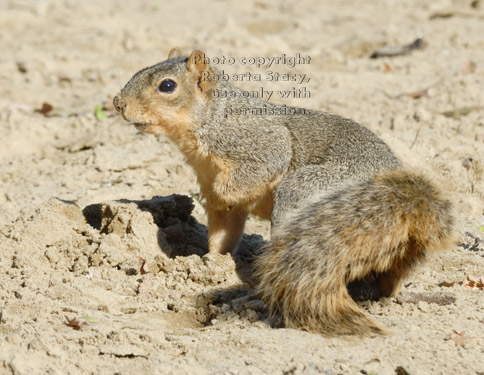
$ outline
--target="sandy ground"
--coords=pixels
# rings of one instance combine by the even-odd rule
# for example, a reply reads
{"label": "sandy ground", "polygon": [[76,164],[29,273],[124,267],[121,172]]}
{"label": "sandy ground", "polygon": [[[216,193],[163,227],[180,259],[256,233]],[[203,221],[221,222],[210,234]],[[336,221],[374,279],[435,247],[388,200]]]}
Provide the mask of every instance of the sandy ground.
{"label": "sandy ground", "polygon": [[[293,1],[141,1],[1,0],[0,5],[0,374],[484,374],[484,290],[465,286],[466,276],[484,276],[484,1]],[[305,74],[312,79],[305,85],[311,98],[270,99],[274,102],[325,110],[360,121],[383,138],[406,163],[433,174],[445,186],[456,205],[462,239],[458,247],[434,257],[407,280],[401,297],[362,304],[367,313],[393,331],[393,336],[364,338],[327,338],[305,332],[272,327],[262,304],[253,296],[243,272],[244,256],[206,255],[206,220],[195,177],[174,145],[164,138],[140,134],[115,114],[110,103],[114,95],[137,70],[165,59],[169,50],[176,45],[187,53],[201,47],[209,56],[293,56],[297,53],[311,56],[311,64],[260,69],[239,64],[218,66],[230,73],[292,72]],[[385,45],[397,46],[411,42],[421,33],[426,46],[401,57],[369,59],[369,54]],[[268,224],[250,219],[240,254],[268,237]],[[287,83],[241,82],[242,88],[290,89]],[[95,116],[96,105],[105,108]]]}

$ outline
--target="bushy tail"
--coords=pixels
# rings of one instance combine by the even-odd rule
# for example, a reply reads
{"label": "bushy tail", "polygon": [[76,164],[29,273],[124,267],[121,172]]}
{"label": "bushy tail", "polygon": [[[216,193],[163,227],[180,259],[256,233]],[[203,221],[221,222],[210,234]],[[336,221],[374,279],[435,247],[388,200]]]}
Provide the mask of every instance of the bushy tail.
{"label": "bushy tail", "polygon": [[362,279],[371,274],[376,275],[376,282],[382,296],[389,296],[397,291],[401,280],[428,252],[448,248],[454,244],[454,219],[451,213],[451,205],[428,179],[420,175],[402,170],[383,173],[367,181],[354,183],[312,198],[274,229],[271,241],[255,262],[255,275],[259,281],[258,289],[262,299],[266,301],[272,314],[280,314],[287,327],[300,328],[330,335],[343,334],[365,335],[375,333],[385,333],[384,329],[367,317],[350,297],[346,286],[349,282]]}

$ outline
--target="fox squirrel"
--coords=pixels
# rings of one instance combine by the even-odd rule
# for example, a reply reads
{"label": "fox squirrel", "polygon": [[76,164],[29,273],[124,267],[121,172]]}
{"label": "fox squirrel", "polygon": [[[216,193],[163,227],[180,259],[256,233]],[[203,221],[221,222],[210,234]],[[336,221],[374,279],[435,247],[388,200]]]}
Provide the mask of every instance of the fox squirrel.
{"label": "fox squirrel", "polygon": [[450,204],[427,178],[404,169],[387,145],[368,129],[350,120],[325,113],[275,105],[249,97],[227,81],[212,79],[218,71],[208,64],[203,52],[196,50],[188,57],[182,57],[179,49],[172,49],[166,61],[139,71],[113,99],[114,106],[124,118],[145,133],[166,134],[179,148],[195,171],[206,203],[210,252],[227,253],[237,246],[249,213],[272,221],[271,240],[254,264],[258,291],[273,315],[281,316],[287,327],[300,328],[329,335],[386,333],[384,329],[365,315],[349,295],[347,288],[348,283],[373,277],[381,296],[391,296],[398,292],[401,279],[429,252],[450,247],[454,242],[454,221]]}

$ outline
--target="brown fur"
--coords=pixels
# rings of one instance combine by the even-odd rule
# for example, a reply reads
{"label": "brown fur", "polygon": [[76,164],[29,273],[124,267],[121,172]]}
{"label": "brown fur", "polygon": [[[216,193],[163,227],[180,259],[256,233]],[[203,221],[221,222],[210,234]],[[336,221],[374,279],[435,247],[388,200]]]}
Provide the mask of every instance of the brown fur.
{"label": "brown fur", "polygon": [[[217,150],[211,150],[198,137],[196,131],[207,115],[209,104],[212,98],[211,92],[215,82],[200,79],[209,67],[204,61],[205,54],[195,50],[186,61],[180,58],[178,49],[172,49],[168,58],[179,62],[174,70],[172,65],[165,66],[167,71],[156,79],[145,70],[138,73],[139,79],[131,81],[114,100],[114,104],[126,120],[135,123],[142,132],[156,134],[166,134],[180,149],[196,172],[202,195],[206,199],[209,231],[209,251],[223,253],[233,250],[239,241],[248,214],[252,213],[264,219],[270,219],[273,206],[273,192],[282,178],[282,174],[266,178],[256,179],[244,189],[240,186],[240,173],[247,167],[243,161],[233,160]],[[161,81],[167,78],[174,80],[180,88],[170,94],[155,92]]]}
{"label": "brown fur", "polygon": [[255,264],[261,296],[268,304],[272,314],[281,314],[287,327],[302,328],[327,334],[355,334],[362,335],[385,332],[383,328],[366,317],[349,295],[346,287],[351,281],[363,279],[370,274],[375,273],[382,296],[390,296],[397,292],[400,282],[428,252],[447,248],[453,244],[453,218],[450,212],[450,202],[441,195],[425,177],[406,171],[390,171],[366,181],[347,184],[344,188],[327,192],[311,198],[289,215],[281,226],[274,230],[271,241]]}
{"label": "brown fur", "polygon": [[[381,297],[397,293],[401,280],[428,251],[442,249],[452,244],[452,218],[449,204],[427,179],[404,170],[387,145],[366,128],[350,120],[318,111],[285,115],[279,113],[286,108],[241,95],[242,91],[228,82],[214,80],[209,77],[217,71],[207,64],[202,51],[195,51],[188,57],[181,57],[178,49],[170,51],[169,60],[139,71],[114,99],[113,104],[126,120],[134,123],[143,132],[168,135],[184,154],[196,173],[207,208],[209,251],[223,253],[233,250],[237,246],[249,212],[272,221],[272,240],[255,264],[261,296],[268,304],[272,314],[281,314],[286,325],[329,334],[356,334],[383,333],[384,329],[368,318],[348,295],[347,284],[374,275]],[[176,89],[169,92],[158,89],[166,78],[176,83]],[[251,108],[269,112],[255,115],[246,110]],[[229,92],[236,96],[214,96],[215,89],[218,93]]]}

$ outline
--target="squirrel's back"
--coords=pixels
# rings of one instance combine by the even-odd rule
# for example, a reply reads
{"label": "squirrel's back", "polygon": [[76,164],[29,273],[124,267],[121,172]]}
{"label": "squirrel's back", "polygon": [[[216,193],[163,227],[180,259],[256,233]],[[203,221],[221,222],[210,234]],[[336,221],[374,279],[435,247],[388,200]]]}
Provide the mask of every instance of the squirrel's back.
{"label": "squirrel's back", "polygon": [[365,166],[373,166],[374,170],[387,169],[392,169],[399,166],[399,162],[387,145],[371,131],[365,127],[351,120],[334,115],[319,111],[311,111],[307,114],[298,115],[288,120],[285,125],[291,134],[294,153],[292,164],[294,168],[309,165],[318,165],[337,162],[341,164],[346,162],[348,168],[352,169],[354,174],[358,175]]}

